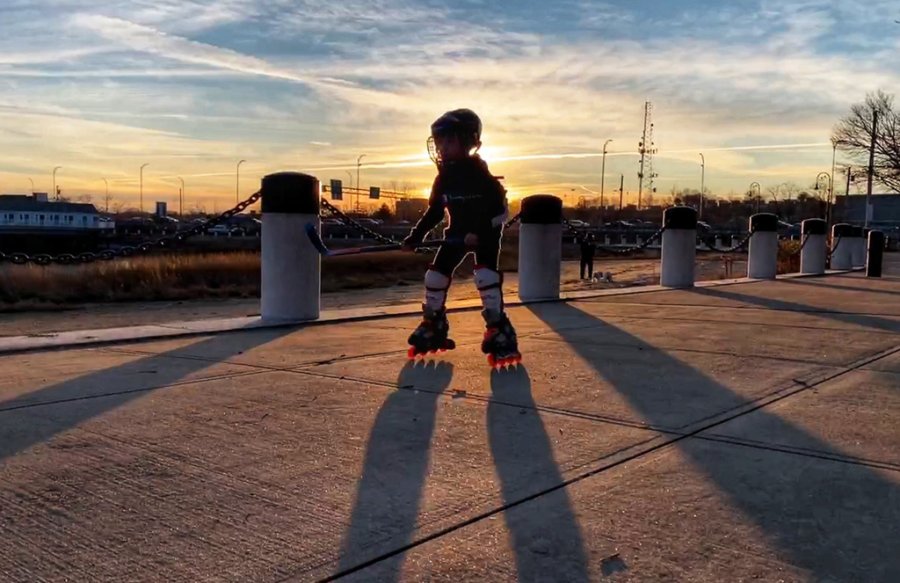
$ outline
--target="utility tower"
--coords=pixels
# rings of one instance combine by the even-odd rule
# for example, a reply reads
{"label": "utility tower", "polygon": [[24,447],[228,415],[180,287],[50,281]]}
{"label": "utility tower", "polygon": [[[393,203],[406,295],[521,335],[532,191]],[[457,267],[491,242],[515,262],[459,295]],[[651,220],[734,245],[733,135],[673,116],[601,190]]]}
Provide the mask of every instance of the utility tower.
{"label": "utility tower", "polygon": [[653,169],[653,156],[657,151],[653,139],[652,104],[647,100],[644,107],[644,121],[642,138],[639,144],[640,161],[638,202],[636,207],[641,208],[644,182],[645,178],[647,179],[648,189],[648,193],[654,193],[656,190],[654,186],[654,178],[658,176]]}

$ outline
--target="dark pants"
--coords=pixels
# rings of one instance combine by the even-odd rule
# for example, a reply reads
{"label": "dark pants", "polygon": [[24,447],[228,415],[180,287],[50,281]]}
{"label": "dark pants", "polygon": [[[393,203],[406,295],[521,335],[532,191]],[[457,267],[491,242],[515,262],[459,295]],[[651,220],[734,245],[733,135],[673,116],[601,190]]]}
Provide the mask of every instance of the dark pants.
{"label": "dark pants", "polygon": [[593,267],[594,257],[588,257],[586,258],[582,257],[580,264],[580,278],[585,280],[585,272],[587,268],[588,278],[592,278],[593,274]]}
{"label": "dark pants", "polygon": [[479,245],[473,250],[457,243],[446,243],[439,248],[432,263],[434,269],[451,278],[455,270],[468,254],[474,252],[476,265],[499,272],[500,237],[491,237],[485,240],[484,237],[479,241]]}

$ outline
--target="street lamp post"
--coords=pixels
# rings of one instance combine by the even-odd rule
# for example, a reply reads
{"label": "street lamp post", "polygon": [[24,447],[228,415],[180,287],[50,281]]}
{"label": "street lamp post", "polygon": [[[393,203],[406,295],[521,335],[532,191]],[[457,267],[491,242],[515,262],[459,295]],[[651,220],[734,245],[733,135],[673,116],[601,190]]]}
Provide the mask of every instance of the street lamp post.
{"label": "street lamp post", "polygon": [[[816,176],[815,185],[815,190],[818,191],[821,177],[824,176],[828,178],[828,192],[833,191],[833,175],[826,172],[821,172]],[[826,218],[830,224],[830,218],[827,209],[827,202],[826,205]]]}
{"label": "street lamp post", "polygon": [[833,153],[831,171],[831,186],[829,191],[827,207],[827,223],[830,233],[830,228],[833,217],[834,195],[834,180],[836,165],[836,150],[838,145],[845,143],[840,140],[832,139]]}
{"label": "street lamp post", "polygon": [[699,205],[698,218],[702,219],[703,215],[704,203],[705,174],[705,160],[704,155],[700,152],[701,162],[701,181],[700,196]]}
{"label": "street lamp post", "polygon": [[56,184],[56,173],[59,169],[63,169],[62,168],[61,166],[57,166],[53,168],[52,175],[53,194],[56,200],[58,200],[58,194]]}
{"label": "street lamp post", "polygon": [[761,195],[760,190],[761,186],[758,182],[754,182],[750,184],[750,191],[752,195],[754,185],[756,188],[756,195],[755,199],[756,203],[756,208],[755,212],[759,214]]}
{"label": "street lamp post", "polygon": [[349,178],[349,182],[350,188],[353,188],[353,174],[348,170],[344,171],[347,173]]}
{"label": "street lamp post", "polygon": [[607,151],[607,145],[614,140],[608,139],[603,143],[602,155],[601,178],[600,200],[600,204],[601,220],[603,215],[604,201],[605,173],[605,163]]}
{"label": "street lamp post", "polygon": [[602,213],[603,205],[603,191],[606,184],[606,148],[612,140],[606,140],[603,144],[603,160],[600,165],[600,208]]}
{"label": "street lamp post", "polygon": [[34,182],[32,178],[28,177],[29,182],[30,180],[31,188],[31,193],[33,196],[35,189]]}
{"label": "street lamp post", "polygon": [[620,174],[620,178],[619,199],[619,211],[621,212],[623,209],[623,204],[624,182],[624,174]]}
{"label": "street lamp post", "polygon": [[139,177],[140,175],[139,182],[139,210],[142,215],[144,211],[143,200],[143,169],[150,164],[149,163],[145,163],[140,166]]}
{"label": "street lamp post", "polygon": [[179,195],[179,212],[180,220],[183,220],[183,202],[184,196],[185,186],[183,178],[179,176],[178,178],[181,184]]}
{"label": "street lamp post", "polygon": [[104,181],[105,185],[105,193],[104,204],[105,212],[109,213],[109,192],[108,181],[105,177],[101,179]]}
{"label": "street lamp post", "polygon": [[358,157],[357,164],[356,190],[356,210],[359,211],[359,206],[360,184],[360,172],[361,162],[362,158],[366,156],[366,154],[363,154]]}
{"label": "street lamp post", "polygon": [[239,186],[240,168],[241,164],[245,163],[247,161],[242,159],[237,163],[236,172],[236,204],[240,202],[239,197]]}

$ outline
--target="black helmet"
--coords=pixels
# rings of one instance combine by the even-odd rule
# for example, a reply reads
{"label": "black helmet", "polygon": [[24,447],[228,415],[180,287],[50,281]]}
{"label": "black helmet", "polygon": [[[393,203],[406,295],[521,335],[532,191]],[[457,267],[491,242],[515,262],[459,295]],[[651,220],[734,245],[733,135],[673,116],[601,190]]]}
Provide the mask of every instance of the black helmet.
{"label": "black helmet", "polygon": [[470,140],[470,145],[474,146],[480,143],[482,128],[482,123],[478,115],[470,109],[463,108],[451,111],[445,113],[432,123],[431,128],[431,133],[433,137],[450,134],[455,134],[463,138]]}
{"label": "black helmet", "polygon": [[440,164],[439,154],[434,144],[434,139],[440,136],[457,135],[465,148],[470,151],[477,151],[481,145],[482,122],[477,114],[470,109],[462,108],[446,112],[431,124],[431,135],[427,142],[429,154],[433,161]]}

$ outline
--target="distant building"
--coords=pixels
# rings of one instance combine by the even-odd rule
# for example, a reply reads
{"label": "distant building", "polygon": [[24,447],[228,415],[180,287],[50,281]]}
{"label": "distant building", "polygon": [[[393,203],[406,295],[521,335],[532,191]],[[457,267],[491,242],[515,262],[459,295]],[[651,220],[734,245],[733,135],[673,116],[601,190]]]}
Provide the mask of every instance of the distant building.
{"label": "distant building", "polygon": [[[900,227],[900,194],[877,194],[873,193],[871,197],[872,211],[870,222],[870,226],[877,227]],[[834,218],[838,221],[861,225],[865,223],[865,208],[866,196],[857,194],[848,196],[836,196],[835,201],[835,207]]]}
{"label": "distant building", "polygon": [[0,234],[48,234],[61,235],[86,234],[114,229],[114,223],[101,216],[93,204],[49,201],[46,193],[35,193],[31,195],[18,195],[14,194],[0,195]]}

